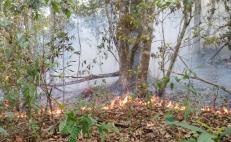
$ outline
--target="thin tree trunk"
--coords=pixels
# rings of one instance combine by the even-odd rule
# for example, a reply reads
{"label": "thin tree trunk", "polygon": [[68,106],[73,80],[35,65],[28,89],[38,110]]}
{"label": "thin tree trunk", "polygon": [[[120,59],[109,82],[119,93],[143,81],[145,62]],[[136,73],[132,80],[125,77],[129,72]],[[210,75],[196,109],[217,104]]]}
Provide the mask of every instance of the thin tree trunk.
{"label": "thin tree trunk", "polygon": [[178,37],[176,46],[173,48],[175,49],[170,62],[167,72],[164,78],[163,77],[162,87],[157,89],[160,89],[156,91],[158,96],[163,96],[163,95],[165,92],[165,90],[169,81],[170,77],[172,71],[178,55],[179,53],[179,52],[181,45],[182,42],[187,28],[190,23],[191,19],[191,16],[188,20],[187,16],[188,16],[185,12],[183,19],[183,26]]}
{"label": "thin tree trunk", "polygon": [[[201,22],[201,11],[202,7],[201,4],[201,0],[195,0],[195,4],[194,15],[194,28],[197,30],[199,30]],[[195,36],[193,43],[195,44],[193,44],[194,46],[195,52],[200,54],[201,52],[201,38],[200,33],[199,31],[197,36],[196,34],[196,38]]]}
{"label": "thin tree trunk", "polygon": [[215,5],[216,1],[214,0],[210,0],[211,7],[208,12],[209,14],[207,18],[209,26],[208,24],[208,27],[206,31],[206,33],[209,37],[211,31],[212,25],[213,20],[212,22],[212,20],[214,16],[216,9]]}

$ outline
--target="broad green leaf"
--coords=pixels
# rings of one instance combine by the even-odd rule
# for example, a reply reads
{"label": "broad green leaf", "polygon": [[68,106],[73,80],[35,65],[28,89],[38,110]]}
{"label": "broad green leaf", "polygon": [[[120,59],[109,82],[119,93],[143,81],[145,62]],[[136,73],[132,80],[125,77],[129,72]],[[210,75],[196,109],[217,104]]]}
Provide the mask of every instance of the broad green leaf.
{"label": "broad green leaf", "polygon": [[204,133],[208,133],[206,131],[200,128],[189,124],[185,122],[177,122],[179,121],[171,122],[167,121],[167,124],[179,126],[183,128],[188,129],[192,131]]}
{"label": "broad green leaf", "polygon": [[21,48],[25,48],[29,47],[29,42],[26,36],[22,33],[17,33],[16,35],[16,39],[18,43]]}
{"label": "broad green leaf", "polygon": [[0,18],[0,27],[3,27],[4,28],[10,25],[11,23],[7,18],[3,17],[4,18]]}
{"label": "broad green leaf", "polygon": [[4,128],[0,127],[0,135],[2,135],[6,137],[10,135],[8,133]]}
{"label": "broad green leaf", "polygon": [[61,121],[59,125],[59,131],[65,134],[68,134],[68,130],[66,128],[66,120],[62,121]]}
{"label": "broad green leaf", "polygon": [[197,142],[197,140],[192,138],[190,139],[184,140],[181,142]]}
{"label": "broad green leaf", "polygon": [[68,142],[76,142],[79,135],[81,131],[80,130],[78,127],[73,127],[71,133],[71,134],[69,138]]}
{"label": "broad green leaf", "polygon": [[165,120],[168,124],[175,121],[175,119],[173,115],[171,114],[169,114],[165,116]]}
{"label": "broad green leaf", "polygon": [[221,135],[221,137],[231,135],[231,127],[230,127],[226,129]]}
{"label": "broad green leaf", "polygon": [[214,136],[208,133],[202,133],[198,138],[197,142],[214,142],[213,137]]}

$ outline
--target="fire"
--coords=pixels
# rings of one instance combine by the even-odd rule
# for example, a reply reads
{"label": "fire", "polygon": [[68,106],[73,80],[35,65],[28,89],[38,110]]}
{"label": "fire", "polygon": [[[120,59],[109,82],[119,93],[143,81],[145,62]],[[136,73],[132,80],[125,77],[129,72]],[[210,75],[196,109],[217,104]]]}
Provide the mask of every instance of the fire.
{"label": "fire", "polygon": [[107,110],[119,107],[124,107],[129,101],[130,103],[132,99],[131,96],[127,95],[126,96],[122,98],[123,97],[117,97],[113,100],[112,100],[110,104],[103,107],[102,109]]}
{"label": "fire", "polygon": [[48,111],[49,114],[52,115],[58,116],[62,114],[63,112],[63,110],[58,108],[56,108],[56,109],[52,111]]}
{"label": "fire", "polygon": [[[61,115],[63,112],[63,110],[58,108],[57,108],[52,111],[49,110],[48,113],[49,115],[53,115],[57,117]],[[26,112],[14,112],[14,116],[18,118],[26,118],[27,116]],[[8,117],[8,114],[6,113],[1,113],[0,116],[0,118],[4,118]],[[45,111],[45,110],[43,107],[40,111],[40,113]]]}
{"label": "fire", "polygon": [[225,113],[229,113],[229,110],[227,108],[223,107],[224,114]]}
{"label": "fire", "polygon": [[[154,96],[149,100],[151,101],[145,102],[144,100],[140,99],[133,99],[128,95],[124,96],[126,97],[116,97],[116,98],[112,100],[110,104],[103,107],[102,109],[106,110],[110,110],[114,108],[122,108],[127,104],[130,102],[135,103],[137,105],[145,106],[150,105],[152,105],[156,107],[165,107],[171,109],[182,111],[183,111],[187,108],[186,107],[174,102],[162,99],[156,96]],[[228,108],[224,107],[220,109],[216,109],[209,107],[205,107],[200,109],[202,110],[200,111],[204,112],[208,112],[220,114],[231,114],[231,112]]]}
{"label": "fire", "polygon": [[14,115],[18,118],[26,118],[26,113],[22,112],[19,112]]}
{"label": "fire", "polygon": [[82,111],[86,111],[89,110],[87,111],[93,110],[91,108],[87,107],[81,107],[80,110]]}

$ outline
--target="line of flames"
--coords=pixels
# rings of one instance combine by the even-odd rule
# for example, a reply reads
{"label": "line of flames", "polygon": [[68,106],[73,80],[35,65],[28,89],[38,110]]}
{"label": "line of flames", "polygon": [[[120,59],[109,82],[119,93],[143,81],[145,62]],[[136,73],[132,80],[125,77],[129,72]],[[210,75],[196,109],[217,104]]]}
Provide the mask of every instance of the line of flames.
{"label": "line of flames", "polygon": [[[63,110],[58,108],[57,108],[52,111],[48,110],[50,111],[47,111],[48,115],[52,115],[56,117],[61,116],[59,115],[63,114]],[[14,112],[14,116],[16,116],[18,118],[27,118],[27,113],[25,112]],[[1,117],[5,118],[9,115],[7,113],[3,113],[0,115],[0,119]]]}
{"label": "line of flames", "polygon": [[[177,103],[167,100],[162,99],[156,96],[154,96],[149,100],[151,101],[145,101],[142,99],[132,99],[132,97],[128,95],[124,96],[126,97],[114,97],[116,98],[112,100],[110,104],[103,107],[101,108],[104,110],[111,110],[117,108],[122,108],[126,106],[127,104],[131,103],[135,103],[135,105],[145,106],[149,105],[157,107],[164,107],[176,110],[182,111],[186,110],[186,107]],[[229,108],[224,107],[217,109],[211,107],[205,106],[207,107],[201,108],[202,113],[203,112],[208,112],[220,114],[231,114],[231,110],[227,109]],[[56,116],[61,116],[59,115],[63,114],[63,110],[59,108],[56,108],[52,111],[48,111],[48,114],[51,115]],[[25,112],[15,112],[14,115],[19,118],[26,118],[27,116]],[[87,107],[83,107],[82,106],[81,111],[91,110],[92,109]],[[0,117],[8,115],[6,114],[1,114],[1,116]],[[46,110],[42,109],[41,108],[41,112],[43,112]]]}
{"label": "line of flames", "polygon": [[[127,104],[132,102],[133,103],[137,103],[135,104],[144,106],[148,105],[152,105],[158,107],[164,106],[164,107],[176,110],[185,111],[186,109],[186,107],[177,103],[167,100],[162,99],[156,96],[153,96],[150,100],[150,101],[145,102],[145,101],[141,99],[137,99],[133,100],[131,96],[127,95],[124,97],[117,97],[113,100],[112,100],[110,104],[103,107],[102,109],[107,110],[109,110],[120,107],[124,107]],[[220,114],[231,114],[231,110],[227,109],[229,108],[223,107],[218,109],[211,107],[207,106],[200,109],[202,110],[200,111],[204,112],[208,112]],[[83,108],[83,110],[91,110],[88,108]]]}
{"label": "line of flames", "polygon": [[[57,107],[55,108],[51,111],[52,110],[45,110],[45,108],[41,108],[39,112],[37,113],[41,113],[39,114],[46,112],[48,115],[59,116],[63,113],[63,110]],[[11,112],[13,113],[13,117],[14,116],[18,118],[25,118],[27,117],[27,113],[26,112],[22,112],[15,111]],[[7,118],[5,117],[11,116],[11,114],[8,112],[4,113],[2,113],[0,114],[0,118]],[[6,108],[10,106],[8,101],[5,100],[3,103],[3,104]]]}

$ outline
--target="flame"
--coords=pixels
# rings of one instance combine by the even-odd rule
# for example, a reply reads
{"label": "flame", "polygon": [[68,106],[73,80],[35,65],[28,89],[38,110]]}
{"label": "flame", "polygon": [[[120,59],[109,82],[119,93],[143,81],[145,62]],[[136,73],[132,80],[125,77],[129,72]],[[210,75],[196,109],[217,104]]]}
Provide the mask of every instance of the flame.
{"label": "flame", "polygon": [[229,110],[225,107],[223,107],[224,114],[225,113],[229,113]]}
{"label": "flame", "polygon": [[[145,102],[144,100],[140,99],[136,98],[138,99],[132,100],[132,98],[128,95],[124,96],[126,97],[114,97],[116,98],[112,100],[110,104],[103,107],[101,108],[104,110],[109,110],[115,108],[122,108],[127,104],[130,102],[132,102],[136,104],[137,105],[145,106],[150,105],[152,105],[156,107],[160,107],[162,106],[167,108],[176,110],[183,111],[187,108],[186,107],[177,103],[170,101],[162,99],[156,96],[154,96],[149,100],[151,101]],[[228,108],[224,107],[221,109],[217,109],[217,110],[213,108],[209,107],[205,107],[200,109],[202,110],[200,111],[204,112],[208,112],[220,114],[231,114],[231,112]]]}
{"label": "flame", "polygon": [[[56,108],[52,111],[48,111],[49,116],[50,115],[53,115],[57,117],[61,115],[62,113],[63,115],[63,110],[58,108]],[[15,117],[20,118],[26,118],[27,117],[27,113],[25,112],[14,112]],[[8,117],[7,114],[8,113],[1,113],[0,116],[0,118],[4,118]],[[40,113],[45,111],[45,109],[44,108],[40,108],[42,109],[38,112]]]}
{"label": "flame", "polygon": [[[109,105],[105,105],[105,106],[101,108],[104,110],[111,110],[115,108],[122,108],[126,106],[127,104],[131,102],[139,106],[145,106],[150,105],[156,107],[165,107],[171,109],[182,111],[183,111],[187,108],[186,107],[174,102],[162,99],[156,96],[154,96],[150,99],[151,100],[146,102],[142,99],[137,99],[139,98],[133,99],[132,98],[132,97],[128,95],[123,96],[125,97],[115,97],[115,99],[113,99]],[[210,107],[207,106],[202,108],[201,109],[202,112],[206,112],[220,114],[231,114],[231,110],[225,107],[219,108],[221,109],[217,109]],[[59,116],[63,113],[63,110],[59,108],[55,108],[52,112],[50,111],[48,111],[49,116],[50,115]],[[27,117],[26,113],[24,112],[16,112],[15,115],[19,118],[23,118]],[[81,112],[85,111],[89,111],[93,110],[89,107],[83,107],[79,110],[81,110]],[[6,113],[5,115],[4,113],[0,115],[0,117],[6,117]],[[46,110],[43,108],[40,110],[42,112]],[[6,105],[9,103],[7,102],[4,104]]]}
{"label": "flame", "polygon": [[93,110],[91,108],[87,107],[81,107],[80,110],[81,112],[86,111],[88,111]]}
{"label": "flame", "polygon": [[26,113],[22,112],[18,112],[14,115],[18,118],[26,118],[27,117]]}
{"label": "flame", "polygon": [[9,80],[9,76],[8,75],[5,77],[5,81],[8,81]]}
{"label": "flame", "polygon": [[63,112],[64,111],[58,108],[56,108],[56,109],[52,111],[48,111],[49,114],[52,115],[58,116],[62,114]]}

